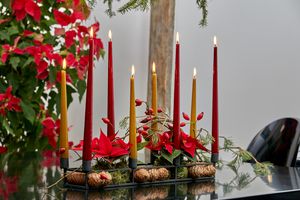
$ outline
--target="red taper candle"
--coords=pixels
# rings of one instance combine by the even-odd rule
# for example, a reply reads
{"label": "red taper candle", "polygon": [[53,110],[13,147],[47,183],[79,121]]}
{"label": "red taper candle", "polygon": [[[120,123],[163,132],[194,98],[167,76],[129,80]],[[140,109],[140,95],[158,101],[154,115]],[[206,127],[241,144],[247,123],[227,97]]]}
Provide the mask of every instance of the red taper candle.
{"label": "red taper candle", "polygon": [[176,45],[175,64],[175,71],[174,90],[174,94],[173,121],[173,138],[174,146],[176,149],[180,149],[180,105],[180,52],[179,35],[177,31],[176,38]]}
{"label": "red taper candle", "polygon": [[113,67],[113,61],[112,42],[112,34],[110,29],[108,35],[109,36],[108,49],[108,87],[107,106],[107,116],[110,121],[110,124],[107,124],[107,131],[108,137],[112,137],[115,133],[115,122],[114,103],[114,86]]}
{"label": "red taper candle", "polygon": [[219,141],[219,129],[218,125],[219,121],[218,114],[218,72],[217,45],[217,39],[215,35],[214,37],[214,43],[213,71],[213,85],[212,104],[212,135],[214,139],[214,142],[212,142],[212,153],[211,162],[216,163],[218,160],[219,149],[218,145]]}
{"label": "red taper candle", "polygon": [[92,124],[93,118],[93,59],[94,49],[93,32],[93,28],[92,26],[90,31],[89,48],[89,60],[87,82],[86,101],[85,118],[84,131],[84,135],[83,156],[83,171],[90,171],[91,169],[92,152],[92,148],[91,146],[92,142],[93,122]]}

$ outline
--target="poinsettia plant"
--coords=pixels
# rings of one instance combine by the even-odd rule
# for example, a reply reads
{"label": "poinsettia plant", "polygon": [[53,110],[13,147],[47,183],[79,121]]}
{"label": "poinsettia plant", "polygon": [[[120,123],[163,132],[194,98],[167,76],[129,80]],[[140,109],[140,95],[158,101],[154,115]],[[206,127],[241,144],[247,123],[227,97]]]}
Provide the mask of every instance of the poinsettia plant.
{"label": "poinsettia plant", "polygon": [[60,100],[60,85],[62,60],[66,57],[67,65],[67,90],[68,106],[73,100],[72,94],[78,94],[81,101],[86,88],[86,74],[88,63],[88,48],[89,30],[93,26],[94,34],[94,55],[98,60],[103,53],[103,45],[100,38],[96,37],[101,25],[97,22],[90,26],[85,26],[84,21],[89,17],[90,11],[90,7],[84,0],[5,0],[0,2],[0,122],[0,142],[1,152],[5,152],[8,150],[26,149],[31,150],[50,148],[56,148],[56,143],[59,130]]}

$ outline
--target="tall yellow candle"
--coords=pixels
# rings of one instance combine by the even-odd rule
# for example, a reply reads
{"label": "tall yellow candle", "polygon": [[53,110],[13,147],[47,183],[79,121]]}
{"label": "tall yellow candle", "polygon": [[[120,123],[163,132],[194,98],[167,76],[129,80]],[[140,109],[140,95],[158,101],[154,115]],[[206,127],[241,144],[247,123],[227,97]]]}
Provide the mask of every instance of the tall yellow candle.
{"label": "tall yellow candle", "polygon": [[64,58],[63,63],[63,68],[61,71],[61,99],[60,103],[61,107],[60,126],[60,148],[65,150],[64,151],[60,156],[61,158],[61,164],[60,164],[62,168],[68,168],[69,149],[68,142],[68,132],[67,113],[67,101],[66,78],[66,70],[65,72],[66,66],[66,61]]}
{"label": "tall yellow candle", "polygon": [[[152,107],[154,116],[157,117],[157,81],[156,66],[154,62],[153,61],[152,70]],[[153,131],[157,131],[158,127],[157,129],[158,126],[156,122],[155,121],[152,125],[152,129]]]}
{"label": "tall yellow candle", "polygon": [[135,70],[133,65],[132,67],[132,72],[130,80],[130,113],[129,117],[130,122],[129,127],[129,141],[131,145],[130,150],[129,166],[132,168],[136,168],[137,166],[137,150],[136,131],[136,122],[135,103],[135,93],[134,78]]}
{"label": "tall yellow candle", "polygon": [[196,123],[196,68],[194,68],[193,78],[192,87],[192,94],[191,107],[191,111],[190,128],[190,136],[193,138],[197,137],[196,136],[196,130],[197,132]]}

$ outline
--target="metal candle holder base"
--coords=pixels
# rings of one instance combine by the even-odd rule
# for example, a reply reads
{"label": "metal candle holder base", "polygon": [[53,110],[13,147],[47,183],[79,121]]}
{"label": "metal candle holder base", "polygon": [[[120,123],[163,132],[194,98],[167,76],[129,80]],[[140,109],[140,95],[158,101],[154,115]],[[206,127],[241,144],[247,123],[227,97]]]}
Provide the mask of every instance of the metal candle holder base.
{"label": "metal candle holder base", "polygon": [[[181,165],[158,166],[148,165],[138,165],[137,169],[131,168],[118,168],[116,169],[102,170],[111,173],[116,171],[129,173],[130,178],[129,182],[117,184],[111,183],[113,184],[106,185],[102,187],[101,188],[105,190],[109,190],[119,188],[134,188],[139,186],[156,185],[174,184],[175,183],[186,182],[190,183],[191,182],[214,181],[214,176],[201,177],[197,178],[178,178],[179,170],[184,167],[190,168],[188,167],[198,166],[202,165],[203,166],[212,165],[211,163],[205,164],[197,164],[193,163],[195,164]],[[158,169],[160,168],[165,168],[169,171],[170,175],[169,179],[164,180],[160,180],[149,182],[136,182],[134,178],[134,174],[137,170],[142,169],[150,170],[153,169]],[[88,183],[88,176],[89,172],[72,168],[68,168],[67,170],[66,168],[66,174],[71,172],[77,172],[84,173],[84,184],[75,184],[67,182],[66,177],[64,181],[64,186],[65,188],[69,188],[73,190],[97,190],[100,188],[96,187],[91,187]]]}

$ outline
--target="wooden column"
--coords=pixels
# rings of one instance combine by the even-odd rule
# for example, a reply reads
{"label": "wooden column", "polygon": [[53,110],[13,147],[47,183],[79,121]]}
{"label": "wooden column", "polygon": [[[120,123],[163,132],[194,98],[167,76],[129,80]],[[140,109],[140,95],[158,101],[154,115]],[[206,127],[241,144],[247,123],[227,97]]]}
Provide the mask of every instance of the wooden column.
{"label": "wooden column", "polygon": [[[155,62],[157,67],[156,66],[157,78],[157,93],[158,107],[162,108],[165,111],[170,114],[171,104],[171,95],[172,77],[173,79],[172,72],[173,55],[174,31],[175,3],[175,0],[160,0],[156,1],[152,1],[151,9],[149,43],[149,49],[148,72],[148,82],[147,101],[151,106],[152,90],[152,86],[151,82],[152,78],[152,63]],[[146,148],[145,153],[145,163],[150,162],[150,152]]]}
{"label": "wooden column", "polygon": [[156,64],[157,68],[156,68],[158,79],[157,86],[158,106],[170,113],[171,99],[172,71],[174,32],[175,1],[176,0],[161,0],[157,1],[153,1],[151,8],[150,36],[149,41],[149,49],[148,72],[148,90],[147,101],[151,103],[152,91],[151,86],[152,64],[153,60]]}

